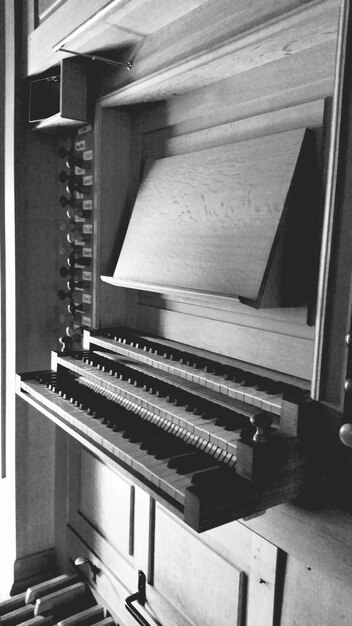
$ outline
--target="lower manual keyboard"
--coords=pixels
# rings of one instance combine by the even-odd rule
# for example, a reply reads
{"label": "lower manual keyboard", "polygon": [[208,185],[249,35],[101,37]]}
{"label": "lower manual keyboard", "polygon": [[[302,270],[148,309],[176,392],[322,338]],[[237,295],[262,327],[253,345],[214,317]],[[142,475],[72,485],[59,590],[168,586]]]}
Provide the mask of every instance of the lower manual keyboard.
{"label": "lower manual keyboard", "polygon": [[45,376],[39,376],[38,380],[22,382],[22,390],[30,393],[32,397],[45,405],[47,410],[55,412],[58,416],[111,454],[116,460],[133,471],[142,481],[146,481],[183,506],[187,487],[207,479],[206,472],[211,471],[212,481],[218,472],[219,479],[231,479],[233,462],[227,465],[221,457],[222,450],[213,451],[213,455],[204,451],[205,443],[198,442],[195,446],[191,435],[177,433],[177,427],[171,423],[164,428],[144,420],[133,411],[132,407],[117,405],[112,396],[103,398],[72,377],[70,381],[59,382],[56,375],[49,374]]}
{"label": "lower manual keyboard", "polygon": [[[261,410],[238,403],[233,406],[215,403],[210,399],[197,396],[175,385],[166,384],[156,378],[144,375],[140,376],[128,366],[113,368],[113,361],[109,372],[105,371],[104,359],[94,353],[83,355],[83,360],[72,357],[57,357],[57,365],[70,370],[80,376],[80,383],[89,389],[108,398],[110,393],[115,402],[138,412],[141,417],[164,428],[172,424],[180,428],[173,432],[174,436],[185,431],[192,439],[194,445],[204,445],[208,452],[219,447],[227,456],[227,462],[231,464],[231,456],[236,458],[237,443],[244,429],[252,430],[249,418],[263,415]],[[267,419],[269,423],[273,420],[268,414]]]}

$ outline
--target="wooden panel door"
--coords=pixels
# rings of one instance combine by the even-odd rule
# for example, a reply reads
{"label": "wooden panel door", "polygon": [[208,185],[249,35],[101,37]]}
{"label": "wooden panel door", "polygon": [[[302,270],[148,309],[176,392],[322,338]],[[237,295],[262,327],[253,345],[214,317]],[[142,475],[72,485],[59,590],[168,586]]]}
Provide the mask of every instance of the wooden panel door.
{"label": "wooden panel door", "polygon": [[137,591],[138,571],[142,570],[146,576],[146,603],[144,608],[135,602],[136,607],[150,624],[173,626],[211,626],[215,623],[220,626],[257,626],[259,614],[261,626],[271,625],[273,618],[278,549],[239,523],[235,522],[202,534],[195,533],[119,472],[118,468],[107,464],[74,442],[70,446],[69,474],[70,478],[67,539],[69,559],[73,562],[79,556],[88,557],[99,570],[95,578],[87,566],[83,570],[99,600],[105,602],[119,623],[131,625],[136,623],[125,609],[125,598]]}

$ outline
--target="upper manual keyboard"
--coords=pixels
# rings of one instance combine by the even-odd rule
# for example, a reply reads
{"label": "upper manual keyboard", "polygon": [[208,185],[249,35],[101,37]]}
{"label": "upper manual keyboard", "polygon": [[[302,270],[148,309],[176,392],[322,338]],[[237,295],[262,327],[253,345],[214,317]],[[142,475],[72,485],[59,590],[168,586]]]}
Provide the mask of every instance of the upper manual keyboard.
{"label": "upper manual keyboard", "polygon": [[226,396],[232,400],[238,400],[279,416],[281,412],[282,400],[284,396],[288,397],[292,395],[309,393],[288,383],[249,371],[243,367],[236,366],[221,362],[204,355],[203,351],[196,349],[192,352],[184,350],[180,344],[166,339],[161,339],[138,333],[132,330],[120,328],[116,329],[108,329],[98,334],[90,334],[90,343],[92,347],[97,346],[113,351],[136,362],[145,364],[162,372],[173,375],[214,392]]}

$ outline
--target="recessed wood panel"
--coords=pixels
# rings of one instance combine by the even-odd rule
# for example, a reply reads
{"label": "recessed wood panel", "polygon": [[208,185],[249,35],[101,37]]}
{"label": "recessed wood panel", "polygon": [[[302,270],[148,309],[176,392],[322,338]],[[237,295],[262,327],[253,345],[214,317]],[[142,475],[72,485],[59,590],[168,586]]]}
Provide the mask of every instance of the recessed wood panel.
{"label": "recessed wood panel", "polygon": [[187,616],[194,626],[225,626],[240,624],[237,618],[241,615],[243,598],[242,593],[243,574],[226,560],[208,548],[205,544],[168,514],[163,508],[157,506],[155,525],[154,582],[155,590],[177,606],[179,611]]}
{"label": "recessed wood panel", "polygon": [[308,549],[305,562],[299,561],[289,555],[287,564],[283,598],[281,626],[312,626],[316,624],[320,626],[343,626],[352,623],[352,609],[350,584],[346,581],[344,585],[337,584],[335,580],[324,574],[310,563],[310,554]]}
{"label": "recessed wood panel", "polygon": [[192,345],[243,361],[256,364],[273,372],[282,372],[301,379],[310,380],[311,376],[313,355],[313,343],[312,339],[300,336],[291,336],[278,332],[237,324],[223,323],[193,314],[140,305],[138,325],[147,332],[166,337],[185,344]]}
{"label": "recessed wood panel", "polygon": [[80,491],[79,513],[93,526],[107,538],[116,549],[127,555],[129,551],[130,527],[130,507],[131,489],[130,484],[119,475],[88,452],[82,449],[81,456]]}

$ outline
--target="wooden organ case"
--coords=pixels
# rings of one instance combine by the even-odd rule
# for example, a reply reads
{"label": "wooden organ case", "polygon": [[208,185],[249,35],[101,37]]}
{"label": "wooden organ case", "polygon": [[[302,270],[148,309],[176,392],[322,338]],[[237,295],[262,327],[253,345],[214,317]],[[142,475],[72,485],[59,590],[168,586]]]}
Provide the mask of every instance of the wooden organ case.
{"label": "wooden organ case", "polygon": [[[76,570],[119,624],[240,625],[292,624],[295,604],[301,623],[343,623],[328,600],[318,610],[313,601],[314,583],[329,587],[329,574],[337,569],[337,598],[347,603],[346,616],[352,613],[343,581],[348,568],[341,565],[334,541],[329,548],[328,566],[317,544],[329,521],[319,522],[319,510],[333,517],[327,503],[341,501],[335,482],[340,447],[336,435],[342,422],[347,356],[340,348],[349,323],[348,280],[350,266],[336,254],[330,264],[329,294],[338,290],[339,319],[325,296],[326,311],[322,313],[321,283],[324,266],[320,245],[326,234],[323,209],[331,168],[338,89],[335,68],[340,3],[335,0],[248,4],[206,1],[182,3],[171,11],[153,2],[99,3],[97,15],[69,16],[73,0],[67,0],[28,35],[28,75],[43,75],[66,47],[80,54],[107,54],[104,48],[120,48],[119,60],[132,61],[132,69],[81,59],[88,81],[91,109],[87,123],[50,116],[29,129],[20,111],[18,124],[27,163],[17,235],[23,247],[18,259],[18,297],[29,305],[18,317],[18,376],[19,416],[29,433],[39,422],[52,455],[42,453],[40,440],[34,446],[48,476],[31,460],[48,495],[43,507],[49,529],[34,542],[37,552],[51,548],[53,574]],[[316,579],[300,597],[294,583],[313,568],[303,564],[309,536]],[[294,538],[298,522],[307,524],[306,538]],[[47,60],[37,55],[41,41],[47,48]],[[31,581],[29,575],[21,574],[16,589]],[[55,24],[62,28],[62,37],[52,35]]]}

